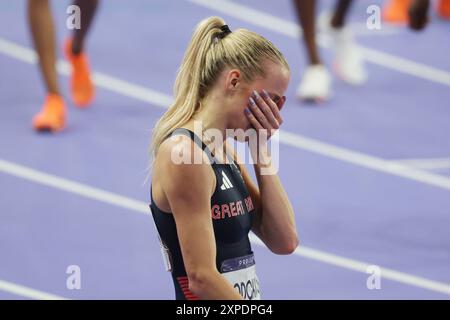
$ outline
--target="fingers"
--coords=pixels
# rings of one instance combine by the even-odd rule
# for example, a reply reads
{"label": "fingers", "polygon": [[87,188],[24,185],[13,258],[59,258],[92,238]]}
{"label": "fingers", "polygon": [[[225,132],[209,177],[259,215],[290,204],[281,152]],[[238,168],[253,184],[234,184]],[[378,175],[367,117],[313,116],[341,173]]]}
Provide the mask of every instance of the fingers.
{"label": "fingers", "polygon": [[252,112],[249,108],[246,108],[245,111],[244,111],[251,125],[258,131],[264,129],[257,119],[255,117]]}
{"label": "fingers", "polygon": [[256,90],[254,91],[253,92],[253,98],[259,108],[265,116],[270,125],[272,129],[277,129],[279,128],[279,124],[277,119],[276,119],[271,107],[271,102],[272,102],[267,92],[263,93],[264,98],[261,97]]}
{"label": "fingers", "polygon": [[[249,99],[248,108],[245,109],[245,113],[249,121],[254,128],[259,131],[260,130],[267,131],[268,136],[269,136],[280,127],[281,123],[283,122],[278,105],[274,102],[265,89],[260,95],[257,91],[253,91],[252,95]],[[280,101],[282,105],[284,101]]]}
{"label": "fingers", "polygon": [[[249,100],[249,108],[253,115],[260,124],[264,129],[272,129],[272,125],[271,124],[268,120],[266,116],[261,109],[260,104],[258,105],[254,99],[255,98],[250,97]],[[262,100],[259,96],[259,100],[262,101]]]}
{"label": "fingers", "polygon": [[278,126],[276,129],[278,129],[281,124],[282,124],[283,120],[281,116],[280,111],[281,107],[278,106],[270,97],[266,90],[263,90],[262,92],[262,96],[264,99],[264,100],[269,107],[275,119],[277,120]]}
{"label": "fingers", "polygon": [[283,120],[281,117],[281,111],[286,101],[286,96],[284,96],[280,98],[276,103],[277,106],[280,114],[280,118],[281,120],[280,124],[282,124]]}

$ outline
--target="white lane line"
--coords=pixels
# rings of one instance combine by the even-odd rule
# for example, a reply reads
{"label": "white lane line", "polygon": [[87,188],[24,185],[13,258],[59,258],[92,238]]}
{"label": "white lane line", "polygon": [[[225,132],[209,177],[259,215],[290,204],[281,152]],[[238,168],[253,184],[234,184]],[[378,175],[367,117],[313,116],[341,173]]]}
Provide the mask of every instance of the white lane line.
{"label": "white lane line", "polygon": [[280,133],[280,141],[287,145],[339,160],[363,167],[422,183],[445,189],[450,190],[450,179],[444,176],[419,170],[399,163],[389,161],[362,153],[350,150],[325,143],[282,130]]}
{"label": "white lane line", "polygon": [[[265,29],[279,33],[292,38],[297,38],[302,34],[298,24],[246,6],[238,3],[226,0],[186,0],[193,3],[252,24]],[[364,56],[365,60],[390,69],[420,78],[445,85],[450,86],[450,73],[439,69],[435,68],[403,58],[365,47],[359,46]],[[319,45],[323,47],[329,47],[326,37],[320,36],[317,39]]]}
{"label": "white lane line", "polygon": [[365,60],[369,61],[375,64],[413,76],[448,86],[450,86],[450,73],[433,67],[399,57],[373,49],[360,47],[364,56]]}
{"label": "white lane line", "polygon": [[412,167],[418,169],[426,170],[430,170],[449,169],[450,167],[450,158],[430,158],[426,159],[405,159],[391,160],[391,162],[395,163],[399,163],[409,167]]}
{"label": "white lane line", "polygon": [[220,0],[188,0],[188,1],[212,10],[219,12],[262,28],[277,32],[284,35],[295,38],[302,36],[302,30],[299,25],[277,17],[272,15],[235,2]]}
{"label": "white lane line", "polygon": [[12,163],[0,159],[0,171],[31,181],[59,189],[91,199],[116,205],[116,206],[148,214],[148,210],[144,207],[141,202],[96,188],[91,187],[88,185],[80,183],[53,175],[50,175],[34,169],[23,166],[19,166]]}
{"label": "white lane line", "polygon": [[[373,263],[363,262],[328,253],[314,249],[302,246],[298,246],[294,253],[299,256],[343,268],[363,273],[368,273],[368,267],[377,265]],[[440,282],[435,281],[387,268],[379,266],[381,271],[381,276],[382,278],[421,288],[443,293],[450,295],[450,285]],[[264,246],[263,242],[253,234],[250,234],[251,242]]]}
{"label": "white lane line", "polygon": [[382,29],[376,30],[372,30],[368,29],[366,23],[350,23],[349,26],[355,36],[358,37],[382,36],[386,36],[390,35],[399,34],[401,31],[401,29],[397,27],[393,26],[389,26],[385,23],[382,27]]}
{"label": "white lane line", "polygon": [[4,291],[15,295],[38,300],[66,300],[66,298],[48,293],[31,288],[13,283],[8,281],[0,280],[0,291]]}
{"label": "white lane line", "polygon": [[[92,77],[95,84],[99,87],[130,97],[147,102],[159,107],[166,108],[172,103],[172,98],[169,96],[150,89],[145,87],[136,85],[126,81],[98,72],[93,72]],[[23,62],[31,64],[37,64],[37,56],[34,50],[17,44],[8,40],[0,38],[0,53],[16,59]],[[71,68],[70,64],[63,60],[58,60],[56,66],[58,73],[67,76],[69,76],[71,72]]]}
{"label": "white lane line", "polygon": [[[425,184],[446,189],[450,189],[450,179],[444,176],[415,169],[399,163],[395,163],[383,159],[329,144],[284,130],[280,130],[280,142],[286,145],[305,150],[331,158],[385,173],[415,181]],[[173,99],[170,96],[99,72],[93,72],[93,81],[97,86],[125,96],[147,102],[155,106],[163,108],[167,108]],[[0,38],[0,52],[11,57],[27,63],[36,63],[36,55],[34,50],[24,47]],[[69,65],[63,61],[58,61],[57,68],[58,72],[64,75],[68,75],[70,70]]]}
{"label": "white lane line", "polygon": [[[147,203],[129,198],[107,191],[50,174],[4,160],[0,159],[0,172],[40,184],[95,200],[105,203],[148,215],[150,211]],[[307,258],[343,268],[365,273],[370,264],[306,247],[302,246],[296,249],[295,254],[299,256]],[[429,290],[450,295],[450,285],[445,283],[431,280],[380,266],[381,270],[381,275],[386,279]],[[255,236],[251,233],[250,238],[252,243],[265,247],[265,245]]]}

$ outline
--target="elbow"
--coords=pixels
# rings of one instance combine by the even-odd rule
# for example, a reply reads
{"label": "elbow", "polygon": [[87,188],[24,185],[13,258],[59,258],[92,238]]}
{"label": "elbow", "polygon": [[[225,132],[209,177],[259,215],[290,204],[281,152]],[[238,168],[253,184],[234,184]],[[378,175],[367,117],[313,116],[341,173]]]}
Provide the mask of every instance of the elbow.
{"label": "elbow", "polygon": [[200,298],[207,296],[208,291],[210,288],[210,284],[211,272],[197,270],[193,270],[193,271],[188,272],[188,277],[189,289],[191,293]]}
{"label": "elbow", "polygon": [[282,248],[278,254],[282,255],[286,255],[293,254],[297,248],[299,244],[299,242],[297,238],[294,239],[296,240],[293,240],[285,244]]}
{"label": "elbow", "polygon": [[294,253],[297,248],[299,245],[299,241],[298,237],[296,233],[295,232],[292,236],[279,243],[276,247],[272,248],[271,249],[272,252],[279,255],[288,255]]}

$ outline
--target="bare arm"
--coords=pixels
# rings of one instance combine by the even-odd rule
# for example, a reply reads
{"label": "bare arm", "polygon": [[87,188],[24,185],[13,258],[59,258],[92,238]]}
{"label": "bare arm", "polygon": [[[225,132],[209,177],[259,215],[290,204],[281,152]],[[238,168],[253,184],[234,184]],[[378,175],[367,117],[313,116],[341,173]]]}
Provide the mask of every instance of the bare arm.
{"label": "bare arm", "polygon": [[251,230],[261,239],[272,252],[279,254],[289,254],[293,252],[298,245],[298,239],[293,209],[277,174],[269,175],[260,175],[261,168],[255,164],[254,166],[256,175],[258,182],[258,187],[253,181],[245,166],[240,166],[243,177],[255,206],[256,210],[255,219]]}
{"label": "bare arm", "polygon": [[[167,142],[160,147],[157,160],[162,166],[162,171],[168,173],[161,177],[161,186],[167,198],[176,223],[178,236],[191,292],[202,299],[242,299],[238,292],[231,285],[218,271],[216,267],[216,248],[210,210],[211,206],[210,201],[211,195],[215,185],[214,175],[209,164],[175,164],[170,157],[173,143]],[[181,145],[194,152],[202,152],[201,156],[205,155],[198,147],[192,147],[192,142],[185,138]]]}
{"label": "bare arm", "polygon": [[[264,142],[267,139],[262,139],[256,146],[250,142],[249,146],[254,162],[255,175],[258,181],[258,188],[253,182],[245,167],[241,165],[241,170],[246,184],[257,209],[256,215],[252,230],[268,247],[273,252],[279,254],[289,254],[293,252],[298,245],[298,238],[296,229],[294,211],[287,195],[281,183],[276,171],[272,166],[272,161],[270,155],[266,152]],[[246,114],[250,122],[258,132],[272,132],[279,129],[279,127],[282,123],[282,119],[279,111],[284,104],[285,98],[283,97],[278,106],[265,91],[263,91],[263,96],[257,95],[254,103],[250,105],[251,112]]]}
{"label": "bare arm", "polygon": [[252,199],[255,209],[255,215],[252,230],[266,245],[271,251],[277,254],[289,254],[293,252],[298,245],[298,238],[297,234],[293,208],[277,174],[267,175],[261,174],[261,167],[257,164],[254,165],[255,173],[258,180],[258,185],[255,184],[246,167],[239,161],[238,157],[229,145],[227,145],[228,152],[233,155],[238,164],[245,183]]}

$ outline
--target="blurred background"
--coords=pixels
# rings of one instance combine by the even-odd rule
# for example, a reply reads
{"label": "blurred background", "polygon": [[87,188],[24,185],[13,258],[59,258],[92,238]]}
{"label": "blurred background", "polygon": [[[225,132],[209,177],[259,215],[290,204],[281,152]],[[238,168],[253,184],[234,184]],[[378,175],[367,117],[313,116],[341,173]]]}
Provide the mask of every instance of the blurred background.
{"label": "blurred background", "polygon": [[[252,238],[263,297],[269,299],[447,299],[450,294],[450,43],[450,21],[439,17],[433,0],[429,12],[429,24],[419,33],[402,24],[394,24],[381,20],[380,29],[368,28],[368,7],[375,4],[382,12],[384,1],[354,1],[347,20],[365,63],[367,80],[359,86],[350,85],[332,73],[335,53],[326,40],[320,40],[318,48],[323,64],[329,68],[332,79],[332,93],[326,102],[312,103],[298,99],[296,92],[308,63],[299,31],[297,16],[292,1],[115,0],[100,1],[98,11],[85,44],[96,89],[95,99],[89,108],[76,108],[69,99],[69,67],[62,53],[63,41],[70,33],[66,25],[69,1],[51,1],[57,39],[59,85],[67,107],[67,128],[55,134],[34,132],[30,121],[40,109],[47,93],[39,71],[27,20],[27,1],[3,0],[0,4],[0,299],[173,299],[173,283],[163,265],[154,225],[149,211],[148,150],[152,127],[170,103],[173,82],[184,52],[196,24],[203,18],[214,15],[224,17],[231,29],[246,28],[262,34],[276,44],[289,61],[292,74],[283,115],[285,120],[280,135],[280,176],[294,205],[301,244],[293,256],[275,256]],[[316,16],[333,9],[332,1],[318,1]]]}

